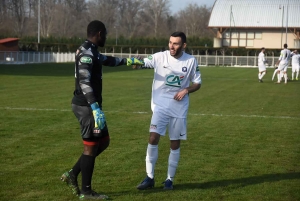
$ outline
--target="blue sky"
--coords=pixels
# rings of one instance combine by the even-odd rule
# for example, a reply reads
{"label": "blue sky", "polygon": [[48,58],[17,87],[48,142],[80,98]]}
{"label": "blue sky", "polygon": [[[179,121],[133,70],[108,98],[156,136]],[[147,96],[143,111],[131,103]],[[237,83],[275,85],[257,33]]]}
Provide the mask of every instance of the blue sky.
{"label": "blue sky", "polygon": [[170,2],[170,10],[172,14],[178,12],[178,11],[183,9],[187,6],[186,5],[193,3],[191,4],[195,3],[199,5],[200,6],[205,4],[208,7],[212,7],[215,1],[216,0],[169,0]]}

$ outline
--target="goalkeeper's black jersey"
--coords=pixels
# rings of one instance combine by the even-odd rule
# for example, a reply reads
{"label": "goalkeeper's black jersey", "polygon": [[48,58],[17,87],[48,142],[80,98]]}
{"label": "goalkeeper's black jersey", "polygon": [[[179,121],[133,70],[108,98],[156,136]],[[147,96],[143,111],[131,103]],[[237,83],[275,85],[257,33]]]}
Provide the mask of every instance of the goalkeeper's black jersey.
{"label": "goalkeeper's black jersey", "polygon": [[74,95],[71,103],[82,106],[87,106],[97,101],[100,106],[102,105],[102,65],[109,66],[116,66],[125,64],[126,59],[122,59],[115,57],[107,56],[103,55],[98,52],[98,46],[94,44],[91,41],[87,40],[77,49],[75,57],[75,86]]}

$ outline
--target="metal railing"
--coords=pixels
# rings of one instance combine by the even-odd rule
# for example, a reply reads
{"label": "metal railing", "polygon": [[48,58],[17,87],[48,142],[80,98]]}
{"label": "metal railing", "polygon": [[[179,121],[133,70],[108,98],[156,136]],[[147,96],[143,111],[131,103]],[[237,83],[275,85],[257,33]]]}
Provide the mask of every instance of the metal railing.
{"label": "metal railing", "polygon": [[[65,53],[43,52],[23,52],[0,52],[0,64],[14,64],[37,63],[53,63],[74,62],[75,60],[75,53]],[[256,56],[234,56],[212,55],[194,55],[198,62],[199,66],[224,66],[247,67],[257,67],[257,63],[258,57]],[[104,53],[108,56],[113,56],[123,58],[131,57],[137,55],[130,53]],[[278,57],[272,56],[266,56],[269,66],[274,66],[278,59]],[[138,54],[142,57],[150,56],[145,54]]]}

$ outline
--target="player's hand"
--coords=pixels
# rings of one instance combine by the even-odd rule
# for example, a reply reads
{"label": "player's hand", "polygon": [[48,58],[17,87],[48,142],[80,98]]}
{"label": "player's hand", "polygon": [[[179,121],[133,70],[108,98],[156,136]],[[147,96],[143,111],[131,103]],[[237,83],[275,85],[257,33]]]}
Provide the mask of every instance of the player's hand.
{"label": "player's hand", "polygon": [[91,105],[91,106],[95,122],[95,128],[99,128],[101,131],[105,126],[105,122],[106,122],[104,113],[103,112],[100,108],[97,102],[96,102],[92,104]]}
{"label": "player's hand", "polygon": [[131,58],[127,58],[127,66],[136,65],[144,65],[144,61],[143,60],[138,58],[133,57]]}
{"label": "player's hand", "polygon": [[184,97],[185,95],[189,93],[187,89],[184,89],[175,94],[174,99],[178,101],[181,101]]}

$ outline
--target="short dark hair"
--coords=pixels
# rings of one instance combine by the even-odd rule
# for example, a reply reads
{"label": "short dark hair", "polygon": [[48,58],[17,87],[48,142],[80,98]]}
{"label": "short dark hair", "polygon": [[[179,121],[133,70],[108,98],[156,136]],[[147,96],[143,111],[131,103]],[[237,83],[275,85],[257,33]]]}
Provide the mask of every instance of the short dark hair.
{"label": "short dark hair", "polygon": [[289,46],[286,44],[284,44],[284,48],[287,48]]}
{"label": "short dark hair", "polygon": [[186,43],[186,35],[182,32],[175,32],[170,35],[173,37],[180,37],[182,42],[182,43]]}
{"label": "short dark hair", "polygon": [[92,21],[88,24],[87,29],[87,37],[92,37],[96,35],[99,31],[106,31],[106,27],[105,26],[102,22],[98,20],[93,20],[95,21]]}
{"label": "short dark hair", "polygon": [[261,50],[264,50],[266,48],[262,47]]}

